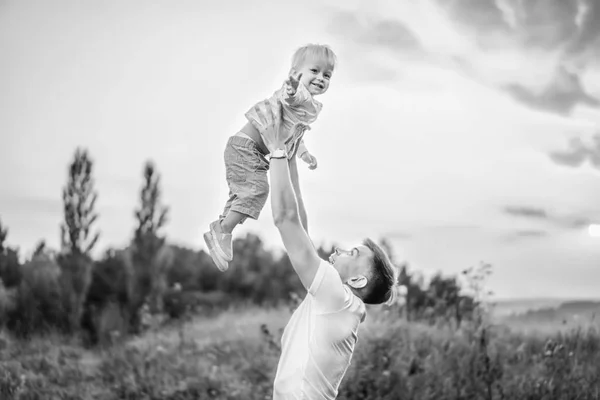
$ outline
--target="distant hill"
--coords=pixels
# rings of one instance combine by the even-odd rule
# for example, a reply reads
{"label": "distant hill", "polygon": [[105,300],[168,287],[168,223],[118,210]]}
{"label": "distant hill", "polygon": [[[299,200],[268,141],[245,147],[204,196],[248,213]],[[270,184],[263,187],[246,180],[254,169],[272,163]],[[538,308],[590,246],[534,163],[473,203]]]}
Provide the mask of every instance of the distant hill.
{"label": "distant hill", "polygon": [[534,299],[505,299],[494,301],[495,305],[493,311],[495,316],[502,317],[518,314],[523,314],[529,311],[551,308],[556,308],[562,305],[562,304],[577,300],[570,299],[550,298],[536,298]]}
{"label": "distant hill", "polygon": [[533,323],[560,322],[564,323],[600,320],[600,300],[567,300],[545,299],[532,300],[520,301],[516,300],[496,303],[497,305],[494,310],[494,315],[508,322],[524,322]]}

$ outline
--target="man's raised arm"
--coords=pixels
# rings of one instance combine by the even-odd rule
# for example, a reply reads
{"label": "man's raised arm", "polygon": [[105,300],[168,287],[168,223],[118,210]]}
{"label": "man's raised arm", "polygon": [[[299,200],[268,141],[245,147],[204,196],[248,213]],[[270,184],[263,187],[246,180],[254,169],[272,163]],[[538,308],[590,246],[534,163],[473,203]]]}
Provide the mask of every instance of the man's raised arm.
{"label": "man's raised arm", "polygon": [[289,167],[290,171],[290,176],[298,205],[299,215],[302,225],[308,234],[308,227],[307,214],[302,195],[299,182],[299,177],[297,161],[297,157],[292,157],[288,162]]}
{"label": "man's raised arm", "polygon": [[271,154],[270,169],[272,212],[275,224],[279,231],[285,248],[293,266],[306,289],[310,288],[321,261],[310,239],[301,222],[298,204],[290,176],[290,169],[283,139],[284,133],[280,132],[281,124],[281,112],[278,108],[276,113],[271,112],[271,107],[267,106],[266,116],[257,106],[257,112],[261,119],[262,124],[265,128],[263,132],[263,139]]}

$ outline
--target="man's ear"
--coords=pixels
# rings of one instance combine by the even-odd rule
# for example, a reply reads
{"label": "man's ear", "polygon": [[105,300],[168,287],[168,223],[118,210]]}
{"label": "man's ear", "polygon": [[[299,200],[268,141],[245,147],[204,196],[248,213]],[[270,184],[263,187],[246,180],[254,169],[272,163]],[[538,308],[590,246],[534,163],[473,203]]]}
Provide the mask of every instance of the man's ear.
{"label": "man's ear", "polygon": [[351,278],[347,281],[348,285],[355,289],[359,289],[363,288],[367,285],[368,281],[368,279],[363,275],[358,275],[356,276]]}

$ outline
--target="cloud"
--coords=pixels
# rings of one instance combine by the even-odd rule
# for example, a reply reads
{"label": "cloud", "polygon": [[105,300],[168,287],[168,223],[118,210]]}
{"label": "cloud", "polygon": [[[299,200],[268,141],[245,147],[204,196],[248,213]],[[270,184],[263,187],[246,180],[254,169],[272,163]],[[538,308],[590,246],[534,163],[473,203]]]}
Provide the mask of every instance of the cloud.
{"label": "cloud", "polygon": [[595,50],[597,53],[600,46],[600,3],[596,0],[582,0],[578,2],[579,7],[576,21],[579,29],[575,38],[570,44],[567,50],[568,53],[573,54],[583,53],[591,49]]}
{"label": "cloud", "polygon": [[573,138],[569,141],[567,150],[549,152],[550,159],[557,164],[564,166],[576,168],[582,166],[587,160],[595,169],[600,169],[600,133],[598,133],[593,136],[591,145],[585,144],[581,138]]}
{"label": "cloud", "polygon": [[461,0],[455,1],[437,0],[437,4],[443,9],[450,18],[464,26],[474,29],[484,28],[486,33],[497,31],[506,32],[512,29],[505,15],[506,8],[501,8],[495,1],[485,0]]}
{"label": "cloud", "polygon": [[476,41],[481,47],[498,44],[498,32],[504,36],[504,42],[511,42],[521,46],[545,49],[553,49],[575,40],[579,31],[578,17],[581,8],[578,0],[531,0],[527,1],[511,0],[458,0],[454,1],[442,0],[435,0],[439,7],[445,11],[446,15],[454,21],[463,29],[476,36]]}
{"label": "cloud", "polygon": [[334,13],[328,30],[345,41],[355,56],[352,67],[362,78],[387,82],[394,80],[402,70],[404,63],[394,63],[393,59],[422,62],[459,71],[475,82],[506,93],[516,101],[530,108],[560,115],[569,115],[580,105],[600,109],[600,98],[586,88],[582,77],[591,66],[589,54],[596,47],[600,48],[600,7],[595,0],[533,0],[524,2],[515,0],[422,0],[410,6],[403,7],[402,12],[373,15],[361,10],[339,10]]}
{"label": "cloud", "polygon": [[[504,91],[517,101],[531,108],[568,116],[579,104],[599,108],[600,100],[584,88],[581,78],[592,62],[596,62],[600,41],[600,3],[596,0],[534,0],[528,1],[506,0],[435,0],[439,7],[460,31],[464,32],[480,50],[468,55],[466,65],[480,57],[495,59],[493,55],[506,53],[504,57],[514,57],[513,52],[538,59],[541,54],[548,56],[544,66],[537,60],[527,68],[541,68],[535,79],[515,79],[514,70],[518,65],[508,68],[501,62],[499,66],[493,62],[475,69],[471,66],[463,71],[479,81],[484,81]],[[544,79],[543,86],[540,90],[540,79]]]}
{"label": "cloud", "polygon": [[551,236],[547,231],[535,229],[529,229],[527,230],[516,230],[505,235],[502,238],[503,242],[512,243],[520,242],[524,240],[530,240],[541,239]]}
{"label": "cloud", "polygon": [[564,66],[559,66],[555,75],[548,85],[539,93],[529,89],[523,85],[513,83],[505,86],[504,90],[517,100],[524,104],[536,109],[548,111],[563,115],[569,115],[575,107],[581,104],[587,105],[591,107],[596,107],[600,106],[600,100],[587,93],[583,87],[580,76],[576,73],[567,70]]}
{"label": "cloud", "polygon": [[542,209],[524,206],[507,206],[504,208],[504,212],[512,216],[522,217],[536,219],[547,219],[548,215],[546,211]]}
{"label": "cloud", "polygon": [[541,48],[553,49],[573,40],[578,31],[577,18],[579,7],[577,0],[548,0],[536,1],[518,2],[516,15],[518,16],[518,33],[523,43],[527,46],[531,46]]}
{"label": "cloud", "polygon": [[517,230],[514,234],[518,237],[530,238],[543,237],[548,236],[548,232],[540,230]]}
{"label": "cloud", "polygon": [[402,21],[385,18],[375,17],[367,17],[363,15],[359,18],[357,13],[346,11],[339,11],[332,16],[329,28],[330,32],[351,40],[356,46],[364,48],[378,47],[386,49],[391,51],[395,54],[405,53],[416,54],[421,54],[424,52],[421,43],[412,31]]}
{"label": "cloud", "polygon": [[[541,221],[561,229],[578,229],[586,227],[598,219],[593,215],[586,215],[583,213],[562,214],[550,212],[540,207],[520,206],[505,206],[502,210],[504,213],[512,217]],[[520,232],[525,232],[524,236],[527,236],[527,232],[538,232],[539,230],[536,229],[532,230],[517,231]]]}

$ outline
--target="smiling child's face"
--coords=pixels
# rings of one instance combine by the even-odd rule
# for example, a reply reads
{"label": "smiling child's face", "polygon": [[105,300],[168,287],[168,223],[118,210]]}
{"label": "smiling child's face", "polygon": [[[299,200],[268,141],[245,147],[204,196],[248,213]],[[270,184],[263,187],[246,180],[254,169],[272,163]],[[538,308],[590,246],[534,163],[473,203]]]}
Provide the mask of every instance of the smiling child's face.
{"label": "smiling child's face", "polygon": [[312,95],[319,95],[324,93],[328,90],[333,71],[330,65],[325,60],[321,60],[314,58],[307,58],[301,67],[295,70],[298,73],[302,73],[301,81]]}

